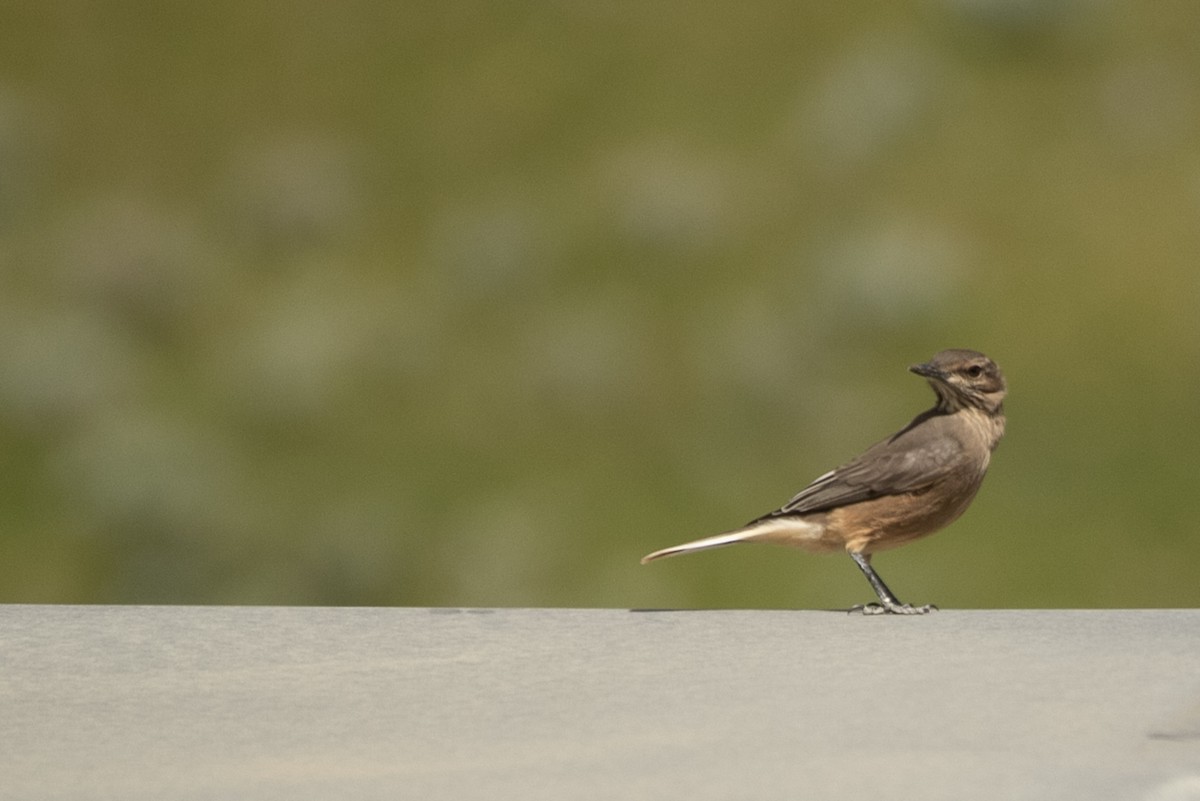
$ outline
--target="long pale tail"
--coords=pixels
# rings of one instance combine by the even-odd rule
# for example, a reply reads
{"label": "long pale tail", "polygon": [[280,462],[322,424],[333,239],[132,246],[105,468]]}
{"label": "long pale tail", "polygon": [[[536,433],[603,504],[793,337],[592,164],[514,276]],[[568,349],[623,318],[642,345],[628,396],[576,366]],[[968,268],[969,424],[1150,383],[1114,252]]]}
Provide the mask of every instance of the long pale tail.
{"label": "long pale tail", "polygon": [[800,547],[811,547],[820,537],[823,532],[823,526],[794,517],[780,517],[762,520],[744,528],[692,541],[653,552],[642,558],[640,563],[645,564],[658,559],[746,542],[770,542],[793,545]]}
{"label": "long pale tail", "polygon": [[745,541],[753,532],[748,530],[739,530],[697,540],[656,551],[645,556],[641,559],[641,563],[645,564],[658,559],[708,549],[722,547]]}

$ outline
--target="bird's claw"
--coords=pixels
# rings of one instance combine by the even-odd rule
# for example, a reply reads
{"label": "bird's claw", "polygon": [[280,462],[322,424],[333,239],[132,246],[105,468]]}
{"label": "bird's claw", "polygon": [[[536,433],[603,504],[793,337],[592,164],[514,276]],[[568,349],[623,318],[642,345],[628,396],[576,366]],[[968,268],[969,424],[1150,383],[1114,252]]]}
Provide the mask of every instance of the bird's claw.
{"label": "bird's claw", "polygon": [[849,613],[858,612],[864,615],[896,614],[903,615],[921,615],[938,610],[938,606],[931,604],[917,606],[901,603],[891,603],[885,604],[877,603],[857,604],[849,609]]}

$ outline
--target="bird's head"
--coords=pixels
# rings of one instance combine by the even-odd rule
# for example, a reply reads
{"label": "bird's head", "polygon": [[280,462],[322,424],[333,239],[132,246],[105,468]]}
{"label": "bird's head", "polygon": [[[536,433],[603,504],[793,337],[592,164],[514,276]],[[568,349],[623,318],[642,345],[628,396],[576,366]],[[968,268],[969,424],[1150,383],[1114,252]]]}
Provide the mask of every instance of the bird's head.
{"label": "bird's head", "polygon": [[976,408],[989,414],[1000,414],[1007,387],[1003,374],[997,365],[987,356],[977,351],[964,349],[950,349],[939,352],[927,362],[910,366],[910,371],[926,378],[938,397],[938,408],[949,413],[968,407]]}

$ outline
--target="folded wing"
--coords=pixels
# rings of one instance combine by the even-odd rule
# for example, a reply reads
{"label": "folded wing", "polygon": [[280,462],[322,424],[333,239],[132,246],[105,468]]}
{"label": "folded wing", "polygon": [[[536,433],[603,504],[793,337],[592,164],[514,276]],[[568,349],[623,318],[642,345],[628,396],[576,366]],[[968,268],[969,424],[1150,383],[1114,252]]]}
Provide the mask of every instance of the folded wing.
{"label": "folded wing", "polygon": [[927,429],[919,437],[905,437],[911,426],[898,434],[873,446],[855,459],[819,477],[780,508],[751,522],[755,523],[774,517],[808,514],[884,496],[919,491],[932,485],[946,476],[959,461],[963,447],[955,437],[929,436],[932,432]]}

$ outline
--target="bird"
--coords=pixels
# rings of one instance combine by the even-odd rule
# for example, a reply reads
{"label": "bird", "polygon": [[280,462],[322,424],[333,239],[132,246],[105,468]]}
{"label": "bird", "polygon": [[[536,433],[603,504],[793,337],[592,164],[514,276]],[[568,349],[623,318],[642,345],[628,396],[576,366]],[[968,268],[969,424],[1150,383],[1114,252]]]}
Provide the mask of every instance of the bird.
{"label": "bird", "polygon": [[982,353],[971,349],[946,349],[935,354],[929,361],[909,366],[909,371],[926,379],[936,396],[935,406],[919,414],[896,433],[868,448],[859,456],[819,476],[781,507],[737,529],[660,550],[641,558],[642,565],[666,557],[748,542],[774,543],[817,553],[845,550],[869,582],[879,601],[850,608],[865,614],[919,615],[938,609],[934,604],[912,605],[900,602],[871,565],[874,552],[894,548],[938,531],[961,516],[973,500],[987,472],[994,451],[1005,432],[1004,400],[1007,392],[1005,376],[994,361]]}

